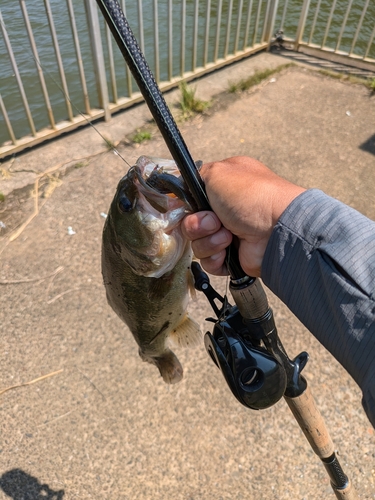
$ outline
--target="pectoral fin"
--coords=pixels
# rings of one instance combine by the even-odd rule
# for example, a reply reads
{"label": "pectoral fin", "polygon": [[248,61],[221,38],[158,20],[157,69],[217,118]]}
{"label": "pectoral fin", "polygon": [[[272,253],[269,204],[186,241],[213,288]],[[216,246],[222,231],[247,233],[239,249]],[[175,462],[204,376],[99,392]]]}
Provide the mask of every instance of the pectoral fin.
{"label": "pectoral fin", "polygon": [[187,347],[194,346],[198,345],[202,338],[202,334],[199,326],[194,320],[189,317],[188,312],[186,314],[181,322],[175,329],[170,332],[168,340],[171,342],[172,346]]}

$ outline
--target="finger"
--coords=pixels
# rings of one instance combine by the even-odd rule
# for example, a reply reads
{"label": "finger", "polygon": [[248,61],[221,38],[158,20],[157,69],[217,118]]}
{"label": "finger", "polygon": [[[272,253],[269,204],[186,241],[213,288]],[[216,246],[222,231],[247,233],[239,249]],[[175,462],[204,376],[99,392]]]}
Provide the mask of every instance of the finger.
{"label": "finger", "polygon": [[225,249],[217,254],[201,260],[200,261],[203,269],[210,274],[218,276],[228,276],[228,271],[225,262],[226,254]]}
{"label": "finger", "polygon": [[182,231],[185,237],[190,240],[195,240],[212,234],[216,232],[220,229],[221,225],[220,221],[214,213],[210,211],[202,211],[187,216],[184,218],[181,224]]}
{"label": "finger", "polygon": [[231,243],[232,239],[232,234],[228,230],[222,227],[212,235],[197,239],[192,242],[192,248],[194,253],[197,258],[202,259],[207,258],[220,253],[223,250]]}

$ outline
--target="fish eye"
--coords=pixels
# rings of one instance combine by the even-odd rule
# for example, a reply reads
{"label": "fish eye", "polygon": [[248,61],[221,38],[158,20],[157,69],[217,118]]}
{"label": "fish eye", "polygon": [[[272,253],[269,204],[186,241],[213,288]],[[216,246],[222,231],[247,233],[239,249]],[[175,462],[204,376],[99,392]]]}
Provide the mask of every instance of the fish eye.
{"label": "fish eye", "polygon": [[121,212],[125,213],[130,212],[133,208],[133,204],[131,200],[123,193],[119,196],[118,205],[118,206]]}

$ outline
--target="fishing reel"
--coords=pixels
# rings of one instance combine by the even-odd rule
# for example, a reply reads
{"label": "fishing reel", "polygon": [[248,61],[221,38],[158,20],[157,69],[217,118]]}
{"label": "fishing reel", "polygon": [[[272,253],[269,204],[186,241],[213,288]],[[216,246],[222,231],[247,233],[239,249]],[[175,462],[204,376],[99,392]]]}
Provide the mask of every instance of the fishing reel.
{"label": "fishing reel", "polygon": [[[212,360],[221,371],[230,389],[239,402],[249,408],[255,410],[266,409],[277,403],[283,395],[301,390],[301,385],[304,381],[300,374],[308,359],[307,353],[302,353],[293,361],[288,359],[284,350],[280,351],[280,344],[272,343],[272,335],[265,340],[260,333],[263,329],[254,323],[254,328],[249,327],[249,321],[247,325],[237,306],[231,306],[228,302],[226,297],[222,297],[210,284],[209,278],[197,262],[192,262],[192,269],[196,289],[204,293],[215,313],[217,318],[206,318],[215,323],[212,334],[207,332],[204,339],[205,347]],[[271,309],[269,315],[263,320],[268,326],[273,323]],[[267,344],[267,348],[263,347],[262,342]]]}

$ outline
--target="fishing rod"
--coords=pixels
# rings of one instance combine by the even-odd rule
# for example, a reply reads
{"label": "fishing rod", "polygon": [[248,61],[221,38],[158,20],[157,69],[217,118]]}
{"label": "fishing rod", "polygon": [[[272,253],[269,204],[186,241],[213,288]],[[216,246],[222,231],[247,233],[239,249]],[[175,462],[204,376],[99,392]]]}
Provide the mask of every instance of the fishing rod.
{"label": "fishing rod", "polygon": [[[271,309],[259,279],[247,275],[240,266],[237,248],[232,244],[227,253],[227,265],[230,276],[230,290],[236,305],[232,306],[213,289],[206,274],[195,261],[192,266],[196,289],[204,293],[217,316],[212,334],[207,332],[205,336],[205,347],[212,360],[222,372],[229,387],[239,402],[249,408],[257,410],[270,407],[284,397],[293,414],[314,451],[322,461],[328,473],[334,493],[338,499],[354,500],[358,498],[350,481],[343,471],[335,453],[334,446],[305,379],[301,373],[308,360],[308,353],[302,352],[292,361],[288,356],[279,338]],[[196,203],[197,210],[211,210],[202,179],[187,147],[122,10],[117,0],[96,0],[98,5],[137,84],[173,158]],[[217,299],[222,304],[220,309],[216,304]]]}

